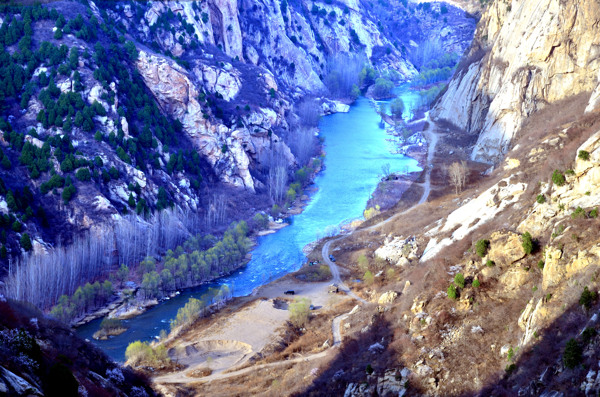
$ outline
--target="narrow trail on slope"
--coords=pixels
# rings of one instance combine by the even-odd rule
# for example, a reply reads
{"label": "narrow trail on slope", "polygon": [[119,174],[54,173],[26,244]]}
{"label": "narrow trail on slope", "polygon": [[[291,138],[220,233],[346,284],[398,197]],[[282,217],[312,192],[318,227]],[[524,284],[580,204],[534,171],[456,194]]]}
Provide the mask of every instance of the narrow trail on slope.
{"label": "narrow trail on slope", "polygon": [[[329,349],[321,352],[297,358],[252,366],[228,372],[219,372],[202,378],[189,377],[185,374],[193,369],[182,371],[161,376],[154,378],[154,383],[161,384],[179,384],[202,383],[239,376],[256,370],[301,362],[307,362],[322,358],[328,354]],[[402,212],[394,215],[376,224],[357,231],[361,232],[373,230],[382,226],[397,218],[406,214],[415,207],[426,202],[431,192],[431,173],[433,169],[433,160],[439,137],[435,123],[431,122],[428,111],[423,118],[412,123],[424,121],[429,123],[429,129],[423,132],[428,140],[428,151],[425,178],[423,185],[423,192],[417,204]],[[352,232],[327,242],[322,247],[321,254],[323,261],[329,266],[332,276],[332,283],[337,284],[339,289],[343,291],[350,297],[358,301],[362,304],[370,303],[357,295],[342,281],[338,265],[330,259],[329,252],[332,243],[338,242],[352,235],[354,231]],[[333,347],[337,347],[342,343],[341,329],[341,323],[350,315],[352,311],[335,317],[332,322]]]}
{"label": "narrow trail on slope", "polygon": [[[425,179],[422,184],[423,188],[423,192],[418,202],[413,206],[382,221],[363,229],[355,230],[359,233],[376,229],[410,212],[413,208],[426,202],[431,192],[431,175],[433,168],[433,159],[435,154],[435,150],[439,140],[439,136],[437,132],[437,125],[430,120],[428,111],[424,118],[413,123],[424,121],[429,122],[429,128],[423,132],[427,137],[429,146],[427,157]],[[323,259],[327,264],[330,267],[334,282],[344,287],[344,291],[348,292],[349,295],[363,303],[367,303],[363,299],[355,295],[341,280],[338,266],[334,262],[330,260],[329,254],[329,250],[332,243],[340,241],[352,235],[355,231],[350,233],[339,237],[324,244],[321,253]]]}

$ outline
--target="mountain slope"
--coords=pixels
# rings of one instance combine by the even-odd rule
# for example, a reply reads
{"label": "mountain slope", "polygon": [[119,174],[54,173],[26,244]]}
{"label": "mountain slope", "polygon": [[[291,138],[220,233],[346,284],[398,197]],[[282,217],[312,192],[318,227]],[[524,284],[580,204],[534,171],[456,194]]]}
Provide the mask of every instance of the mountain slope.
{"label": "mountain slope", "polygon": [[431,114],[435,117],[446,120],[469,133],[480,133],[478,142],[472,154],[473,159],[490,163],[498,163],[510,147],[511,143],[526,119],[532,114],[548,105],[581,93],[590,93],[598,84],[598,71],[600,64],[597,47],[600,43],[593,31],[600,19],[600,10],[597,3],[582,1],[563,2],[556,0],[549,0],[540,2],[493,1],[484,13],[468,56]]}

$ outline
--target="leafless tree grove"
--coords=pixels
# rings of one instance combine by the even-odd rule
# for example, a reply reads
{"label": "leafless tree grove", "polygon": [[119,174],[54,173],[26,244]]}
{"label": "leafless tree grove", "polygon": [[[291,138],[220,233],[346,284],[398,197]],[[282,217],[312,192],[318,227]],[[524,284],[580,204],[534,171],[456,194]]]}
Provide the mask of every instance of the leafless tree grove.
{"label": "leafless tree grove", "polygon": [[290,147],[297,160],[298,164],[302,166],[306,165],[315,152],[316,146],[316,139],[314,134],[312,130],[305,128],[300,127],[295,131],[292,132],[293,136],[290,140]]}
{"label": "leafless tree grove", "polygon": [[207,226],[211,227],[211,226],[223,224],[225,220],[226,216],[226,196],[222,194],[214,194],[212,198],[209,200],[208,211],[206,219]]}
{"label": "leafless tree grove", "polygon": [[195,231],[188,229],[186,225],[199,224],[193,220],[194,215],[184,211],[174,210],[165,210],[154,215],[147,222],[136,216],[127,216],[116,222],[115,226],[93,229],[85,235],[77,238],[68,247],[58,246],[43,254],[30,253],[22,256],[18,263],[10,263],[9,273],[1,290],[8,298],[28,301],[42,308],[46,308],[56,303],[61,295],[73,293],[77,287],[100,277],[105,277],[120,264],[135,264],[145,257],[153,255],[180,244]]}

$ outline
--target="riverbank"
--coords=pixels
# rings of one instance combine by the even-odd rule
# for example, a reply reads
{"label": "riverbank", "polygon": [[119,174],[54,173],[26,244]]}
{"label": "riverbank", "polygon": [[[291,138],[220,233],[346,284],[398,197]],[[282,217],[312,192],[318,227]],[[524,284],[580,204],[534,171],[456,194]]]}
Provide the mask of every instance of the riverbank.
{"label": "riverbank", "polygon": [[[70,323],[73,328],[78,328],[100,318],[107,317],[121,319],[130,319],[141,315],[151,308],[178,295],[183,291],[194,289],[211,284],[218,280],[234,274],[248,264],[252,258],[252,250],[257,246],[259,238],[275,233],[289,225],[286,219],[301,213],[310,201],[310,196],[317,191],[314,180],[324,168],[322,161],[309,175],[309,183],[305,185],[300,195],[291,205],[281,211],[276,219],[270,217],[266,229],[256,231],[247,237],[251,242],[248,253],[244,261],[227,273],[220,274],[215,278],[171,292],[162,298],[158,299],[140,299],[135,297],[141,280],[135,277],[129,282],[129,286],[123,287],[114,292],[116,298],[107,305],[77,318]],[[349,106],[337,101],[328,101],[328,114],[348,111]],[[253,213],[265,215],[266,211],[262,210]],[[321,158],[325,155],[321,147]]]}
{"label": "riverbank", "polygon": [[[298,269],[307,258],[301,250],[304,246],[320,237],[326,236],[339,229],[339,225],[362,216],[364,207],[379,181],[376,171],[389,162],[392,169],[414,171],[418,168],[416,160],[395,154],[387,140],[388,135],[378,127],[379,117],[367,99],[360,98],[348,114],[337,114],[323,118],[319,126],[325,143],[326,157],[326,169],[317,175],[313,186],[319,189],[307,194],[311,199],[300,214],[290,217],[290,226],[284,227],[276,233],[257,237],[259,244],[252,252],[252,260],[238,271],[211,284],[183,291],[179,296],[164,302],[143,314],[126,322],[130,330],[119,336],[97,344],[117,361],[122,361],[127,345],[136,340],[148,341],[160,334],[162,330],[168,328],[169,320],[175,317],[178,311],[191,297],[199,299],[211,288],[218,288],[222,283],[231,286],[235,296],[247,295],[262,284],[266,284]],[[83,338],[91,338],[92,332],[97,330],[99,320],[81,328],[77,331]]]}

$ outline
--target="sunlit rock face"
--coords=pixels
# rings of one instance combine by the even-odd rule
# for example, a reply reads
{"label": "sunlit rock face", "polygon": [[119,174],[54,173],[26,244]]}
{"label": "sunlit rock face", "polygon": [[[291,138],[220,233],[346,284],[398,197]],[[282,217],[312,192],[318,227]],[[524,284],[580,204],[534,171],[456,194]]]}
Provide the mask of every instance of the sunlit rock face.
{"label": "sunlit rock face", "polygon": [[[511,142],[527,117],[548,103],[553,103],[572,96],[593,91],[598,85],[600,38],[596,33],[600,15],[600,6],[597,2],[544,0],[540,1],[510,2],[496,1],[489,6],[480,22],[474,43],[461,69],[449,85],[447,92],[439,102],[432,113],[435,118],[447,120],[469,133],[481,133],[472,155],[473,159],[496,164],[507,151]],[[594,109],[597,103],[594,99],[589,108]]]}

